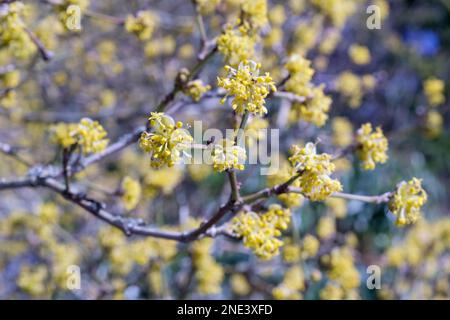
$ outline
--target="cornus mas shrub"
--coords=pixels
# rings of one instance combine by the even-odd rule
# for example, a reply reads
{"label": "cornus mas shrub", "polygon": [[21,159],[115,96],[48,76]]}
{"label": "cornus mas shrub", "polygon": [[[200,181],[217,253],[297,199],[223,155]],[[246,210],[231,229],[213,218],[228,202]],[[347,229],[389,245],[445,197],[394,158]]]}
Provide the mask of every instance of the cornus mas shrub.
{"label": "cornus mas shrub", "polygon": [[[443,64],[432,67],[427,55],[413,55],[409,46],[428,49],[402,40],[392,16],[409,8],[405,0],[391,4],[388,0],[291,1],[241,0],[136,2],[132,7],[123,2],[76,0],[49,0],[40,2],[8,1],[0,4],[0,292],[2,298],[83,298],[87,299],[190,298],[200,297],[293,299],[448,298],[450,227],[448,217],[434,213],[449,209],[438,202],[448,180],[440,173],[446,168],[445,111],[448,106],[448,59],[430,59]],[[383,287],[376,292],[365,286],[369,264],[382,267]],[[375,3],[383,32],[372,31],[366,27],[366,7]],[[254,152],[262,153],[262,146],[270,147],[270,166],[252,163]],[[203,130],[213,129],[224,135],[204,138],[195,125],[201,120]],[[83,278],[74,291],[73,276]],[[446,46],[441,55],[449,55]]]}

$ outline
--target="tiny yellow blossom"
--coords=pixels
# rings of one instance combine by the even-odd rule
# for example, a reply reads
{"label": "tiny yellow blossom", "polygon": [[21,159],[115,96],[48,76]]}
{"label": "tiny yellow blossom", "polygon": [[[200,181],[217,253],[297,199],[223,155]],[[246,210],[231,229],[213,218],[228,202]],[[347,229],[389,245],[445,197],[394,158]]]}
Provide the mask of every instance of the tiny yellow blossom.
{"label": "tiny yellow blossom", "polygon": [[316,154],[316,145],[310,142],[302,148],[295,145],[292,148],[293,154],[289,159],[294,167],[301,173],[299,178],[301,190],[303,194],[313,201],[325,200],[330,195],[334,192],[341,191],[342,187],[339,181],[330,178],[330,174],[334,173],[335,167],[331,160],[331,156],[325,153],[321,154]]}
{"label": "tiny yellow blossom", "polygon": [[135,34],[142,42],[151,38],[156,27],[158,23],[158,17],[152,12],[147,10],[145,11],[139,11],[136,16],[132,15],[128,15],[125,21],[125,29],[127,32]]}
{"label": "tiny yellow blossom", "polygon": [[395,192],[389,204],[389,208],[397,218],[395,223],[399,226],[402,226],[416,222],[421,214],[421,207],[427,202],[427,193],[422,187],[421,180],[414,178],[407,182],[403,181],[399,183]]}
{"label": "tiny yellow blossom", "polygon": [[302,296],[300,292],[305,289],[305,278],[304,273],[301,267],[296,265],[289,268],[286,272],[283,281],[276,287],[272,290],[272,294],[274,298],[279,300],[282,299],[288,299],[292,300],[301,299]]}
{"label": "tiny yellow blossom", "polygon": [[123,193],[122,196],[122,201],[124,204],[126,210],[131,210],[135,208],[139,202],[141,194],[141,187],[139,182],[135,180],[128,176],[127,176],[123,179],[121,187]]}
{"label": "tiny yellow blossom", "polygon": [[223,139],[216,144],[212,145],[211,150],[211,158],[213,163],[213,167],[215,171],[220,172],[231,169],[244,170],[244,165],[243,163],[246,159],[246,153],[245,149],[239,146],[236,146],[234,140]]}
{"label": "tiny yellow blossom", "polygon": [[67,148],[73,145],[77,144],[81,147],[84,154],[102,152],[108,144],[109,139],[106,139],[107,133],[99,123],[88,118],[82,118],[79,123],[58,123],[51,128],[52,138],[52,142],[59,144],[65,148]]}
{"label": "tiny yellow blossom", "polygon": [[370,51],[367,47],[360,45],[354,44],[352,45],[351,45],[348,51],[348,53],[353,63],[357,64],[358,65],[364,65],[370,63],[371,57]]}
{"label": "tiny yellow blossom", "polygon": [[351,123],[347,118],[343,117],[335,117],[332,121],[333,143],[337,146],[344,148],[350,145],[353,141],[353,127]]}
{"label": "tiny yellow blossom", "polygon": [[248,25],[244,24],[236,28],[232,25],[228,25],[223,34],[218,37],[217,42],[218,50],[224,57],[227,64],[234,67],[238,65],[242,61],[246,61],[250,59],[254,58],[254,49],[256,41],[256,36],[251,34]]}
{"label": "tiny yellow blossom", "polygon": [[276,92],[276,86],[267,72],[263,77],[259,75],[261,65],[253,61],[246,62],[241,62],[237,70],[229,66],[224,67],[228,72],[228,77],[224,78],[218,78],[218,86],[224,88],[227,92],[227,96],[221,100],[223,104],[228,96],[234,96],[232,103],[232,107],[238,114],[242,114],[247,111],[253,114],[266,114],[267,110],[265,106],[265,99],[270,92],[271,91]]}
{"label": "tiny yellow blossom", "polygon": [[444,92],[445,84],[442,80],[435,77],[433,77],[426,80],[425,80],[423,85],[425,93],[427,100],[431,107],[435,107],[440,105],[444,103],[445,101],[445,97]]}
{"label": "tiny yellow blossom", "polygon": [[287,229],[290,219],[291,214],[289,209],[284,209],[279,205],[273,204],[269,207],[268,211],[262,214],[258,214],[254,212],[240,212],[231,222],[231,231],[238,236],[243,237],[243,242],[245,246],[251,248],[258,257],[265,260],[270,259],[279,254],[279,248],[284,244],[280,239],[276,238],[281,235],[281,231]]}
{"label": "tiny yellow blossom", "polygon": [[231,276],[230,281],[231,288],[234,293],[240,296],[245,296],[249,294],[251,290],[251,287],[246,278],[244,275],[235,273]]}
{"label": "tiny yellow blossom", "polygon": [[378,126],[374,132],[372,130],[372,125],[369,123],[367,123],[362,125],[360,129],[357,132],[356,140],[358,144],[358,149],[357,153],[359,158],[362,162],[362,166],[364,170],[374,170],[376,163],[385,163],[388,158],[387,154],[388,146],[388,141],[384,135],[382,129]]}
{"label": "tiny yellow blossom", "polygon": [[311,234],[307,234],[304,238],[302,242],[302,249],[301,254],[303,259],[306,259],[315,257],[319,249],[320,245],[320,243],[318,239],[312,235]]}
{"label": "tiny yellow blossom", "polygon": [[434,110],[432,110],[427,113],[424,126],[425,126],[425,133],[428,138],[434,138],[438,137],[442,134],[443,128],[444,119],[440,113]]}
{"label": "tiny yellow blossom", "polygon": [[211,90],[211,86],[209,85],[204,85],[202,81],[200,80],[196,80],[188,82],[183,90],[185,94],[191,97],[194,101],[198,102],[202,98],[203,94]]}
{"label": "tiny yellow blossom", "polygon": [[171,167],[180,162],[183,157],[188,157],[189,155],[185,151],[189,149],[193,139],[189,132],[182,128],[183,123],[179,122],[175,123],[174,119],[166,114],[153,112],[149,118],[150,126],[153,131],[142,133],[140,141],[140,147],[146,152],[150,153],[151,157],[151,166],[154,168],[159,168],[165,165]]}

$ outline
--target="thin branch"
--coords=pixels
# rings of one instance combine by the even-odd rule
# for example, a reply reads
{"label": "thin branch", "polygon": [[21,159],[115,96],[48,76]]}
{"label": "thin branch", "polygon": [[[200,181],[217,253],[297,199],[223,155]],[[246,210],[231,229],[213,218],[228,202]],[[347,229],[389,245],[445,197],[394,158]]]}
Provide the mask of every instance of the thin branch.
{"label": "thin branch", "polygon": [[19,155],[16,148],[10,145],[0,142],[0,152],[1,152],[9,156],[13,157],[18,161],[23,164],[27,166],[32,166],[32,164],[28,161]]}

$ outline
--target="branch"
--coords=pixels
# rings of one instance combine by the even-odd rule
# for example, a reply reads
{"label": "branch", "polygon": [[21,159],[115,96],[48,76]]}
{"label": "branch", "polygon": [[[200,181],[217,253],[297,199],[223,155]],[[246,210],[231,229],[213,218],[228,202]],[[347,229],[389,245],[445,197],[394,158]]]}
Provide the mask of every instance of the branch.
{"label": "branch", "polygon": [[20,156],[17,151],[17,148],[14,147],[10,145],[0,142],[0,152],[1,152],[9,156],[13,157],[18,161],[23,164],[27,166],[32,166],[32,164],[28,161]]}

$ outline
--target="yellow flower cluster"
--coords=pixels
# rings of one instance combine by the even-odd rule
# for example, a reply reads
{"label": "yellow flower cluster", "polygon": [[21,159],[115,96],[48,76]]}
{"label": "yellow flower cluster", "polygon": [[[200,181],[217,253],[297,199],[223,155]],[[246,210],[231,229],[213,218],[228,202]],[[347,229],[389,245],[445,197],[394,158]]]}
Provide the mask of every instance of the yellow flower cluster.
{"label": "yellow flower cluster", "polygon": [[332,121],[333,142],[336,146],[344,148],[350,145],[353,141],[353,127],[351,122],[347,118],[343,117],[334,117]]}
{"label": "yellow flower cluster", "polygon": [[398,226],[402,226],[416,222],[421,214],[421,207],[427,202],[427,193],[422,187],[421,180],[414,178],[407,182],[403,181],[397,185],[397,188],[389,204],[389,208],[396,217],[396,223]]}
{"label": "yellow flower cluster", "polygon": [[324,125],[328,118],[328,113],[332,102],[330,98],[324,94],[324,85],[314,86],[311,82],[314,71],[310,66],[310,61],[299,55],[293,55],[285,65],[285,67],[289,72],[290,76],[286,84],[286,90],[306,99],[305,102],[301,103],[295,102],[292,107],[292,112],[291,117],[293,117],[297,114],[300,119],[314,124],[319,127]]}
{"label": "yellow flower cluster", "polygon": [[193,244],[192,249],[192,258],[195,269],[195,276],[199,293],[208,295],[221,293],[221,286],[224,276],[223,268],[218,264],[210,253],[213,243],[213,239],[201,239]]}
{"label": "yellow flower cluster", "polygon": [[302,242],[302,248],[301,255],[303,259],[307,259],[312,258],[316,256],[320,247],[320,242],[317,238],[310,234],[307,234],[304,238]]}
{"label": "yellow flower cluster", "polygon": [[358,65],[365,65],[371,62],[371,55],[369,49],[365,46],[360,45],[356,44],[354,44],[349,47],[348,52],[349,55],[353,63],[354,63]]}
{"label": "yellow flower cluster", "polygon": [[244,0],[241,7],[243,20],[249,23],[250,26],[254,29],[258,29],[262,27],[268,23],[267,10],[267,0]]}
{"label": "yellow flower cluster", "polygon": [[112,41],[108,40],[104,40],[99,43],[96,47],[96,51],[98,52],[98,62],[105,68],[109,70],[114,74],[120,74],[123,70],[123,66],[119,59],[117,55],[117,45]]}
{"label": "yellow flower cluster", "polygon": [[135,34],[141,41],[149,40],[151,38],[158,23],[158,16],[151,11],[147,10],[137,12],[136,16],[132,15],[128,15],[125,21],[124,27],[127,32]]}
{"label": "yellow flower cluster", "polygon": [[252,34],[249,29],[249,25],[245,24],[245,23],[237,27],[232,26],[234,25],[229,25],[221,35],[217,38],[217,42],[218,50],[224,57],[226,63],[234,67],[238,65],[242,61],[246,61],[254,57],[254,49],[256,42],[256,35]]}
{"label": "yellow flower cluster", "polygon": [[356,291],[360,284],[360,275],[354,263],[354,259],[351,250],[345,246],[340,248],[334,248],[330,254],[322,257],[322,261],[329,267],[327,274],[330,280],[334,281],[333,285],[337,286],[332,291],[330,287],[320,293],[322,299],[332,299],[355,298],[357,297],[357,291]]}
{"label": "yellow flower cluster", "polygon": [[284,241],[285,243],[282,254],[283,260],[284,262],[288,263],[292,263],[299,262],[301,258],[301,248],[298,244],[291,243],[287,240],[290,240],[288,239]]}
{"label": "yellow flower cluster", "polygon": [[[396,273],[396,280],[393,286],[389,287],[384,287],[380,292],[380,296],[385,299],[394,299],[400,297],[407,299],[448,299],[448,294],[450,287],[450,269],[447,264],[450,247],[450,218],[443,217],[432,222],[422,219],[415,224],[407,233],[405,238],[389,247],[386,253],[386,264],[394,269]],[[416,275],[412,281],[410,277],[411,273]],[[413,291],[412,288],[418,288]]]}
{"label": "yellow flower cluster", "polygon": [[433,77],[426,80],[425,80],[423,85],[426,97],[431,107],[435,107],[440,105],[444,103],[445,101],[445,97],[444,92],[445,84],[442,80],[435,77]]}
{"label": "yellow flower cluster", "polygon": [[280,300],[297,300],[303,298],[301,293],[305,288],[305,278],[304,273],[301,267],[297,265],[294,265],[287,270],[284,277],[282,282],[272,290],[272,294],[275,299]]}
{"label": "yellow flower cluster", "polygon": [[170,194],[174,189],[181,181],[183,177],[183,170],[177,166],[174,167],[164,167],[156,169],[152,168],[148,169],[144,178],[144,186],[145,195],[150,198],[155,197],[160,190],[164,195]]}
{"label": "yellow flower cluster", "polygon": [[220,4],[221,0],[195,0],[195,3],[197,7],[198,12],[203,15],[207,15],[213,13],[216,7]]}
{"label": "yellow flower cluster", "polygon": [[324,200],[334,192],[341,191],[342,187],[339,181],[331,178],[330,174],[334,173],[335,167],[331,160],[331,156],[325,153],[317,154],[315,144],[309,142],[302,148],[296,145],[295,144],[292,148],[293,155],[288,159],[292,164],[301,174],[298,179],[302,193],[312,201],[317,201]]}
{"label": "yellow flower cluster", "polygon": [[332,23],[339,28],[343,27],[348,18],[355,12],[357,5],[357,1],[353,0],[311,0],[311,3],[315,6],[331,19]]}
{"label": "yellow flower cluster", "polygon": [[227,91],[227,95],[222,100],[223,104],[228,96],[234,96],[232,103],[232,107],[238,114],[242,114],[247,111],[253,114],[266,114],[267,110],[265,106],[265,99],[270,92],[270,91],[275,92],[276,88],[274,83],[268,72],[263,76],[259,76],[261,65],[253,61],[246,61],[240,63],[237,70],[229,66],[224,67],[228,73],[228,77],[222,78],[218,77],[218,86],[223,88]]}
{"label": "yellow flower cluster", "polygon": [[341,219],[346,217],[347,213],[347,201],[341,198],[330,198],[325,201],[325,203],[335,218]]}
{"label": "yellow flower cluster", "polygon": [[434,138],[438,137],[442,134],[443,128],[444,120],[441,114],[438,112],[434,110],[430,110],[427,114],[425,120],[425,132],[426,136],[430,138]]}
{"label": "yellow flower cluster", "polygon": [[41,297],[47,292],[46,282],[48,275],[48,271],[45,265],[39,265],[35,267],[24,266],[21,270],[17,280],[17,284],[19,288],[33,296]]}
{"label": "yellow flower cluster", "polygon": [[16,1],[11,3],[2,5],[2,9],[0,13],[0,40],[2,48],[7,48],[14,57],[21,59],[26,59],[33,55],[36,51],[36,47],[26,31],[26,26],[23,20],[23,17],[26,7],[21,1]]}
{"label": "yellow flower cluster", "polygon": [[327,215],[320,218],[317,224],[317,228],[316,229],[318,237],[323,240],[327,239],[331,237],[335,234],[336,230],[336,222],[334,217],[332,216]]}
{"label": "yellow flower cluster", "polygon": [[240,296],[244,296],[248,295],[251,291],[251,287],[245,276],[242,274],[234,273],[230,278],[230,285],[233,292],[234,293]]}
{"label": "yellow flower cluster", "polygon": [[202,81],[198,79],[193,81],[189,81],[183,89],[183,91],[186,95],[190,96],[193,100],[197,102],[200,101],[200,100],[204,93],[209,92],[207,91],[211,90],[211,86],[209,85],[204,85]]}
{"label": "yellow flower cluster", "polygon": [[258,257],[265,260],[270,259],[279,254],[279,248],[284,244],[281,240],[277,238],[281,235],[281,231],[287,229],[290,222],[290,218],[291,214],[289,209],[283,209],[280,205],[272,204],[265,213],[260,214],[253,212],[240,212],[231,222],[231,231],[238,236],[243,237],[243,242],[245,246],[251,248]]}
{"label": "yellow flower cluster", "polygon": [[363,96],[363,84],[360,78],[355,74],[349,71],[345,71],[340,74],[337,80],[336,86],[338,91],[346,98],[349,100],[349,106],[352,108],[358,108],[361,104]]}
{"label": "yellow flower cluster", "polygon": [[3,88],[13,88],[19,85],[21,79],[20,72],[21,71],[15,70],[6,70],[5,72],[1,73],[0,74],[0,84],[1,82]]}
{"label": "yellow flower cluster", "polygon": [[[67,29],[72,30],[69,25],[71,20],[73,21],[81,19],[81,14],[88,8],[90,4],[90,0],[63,0],[58,3],[55,7],[55,9],[61,22]],[[70,10],[73,8],[69,6],[76,6],[76,10]]]}
{"label": "yellow flower cluster", "polygon": [[360,129],[357,130],[356,140],[358,144],[358,149],[357,153],[359,158],[362,162],[362,166],[364,170],[374,170],[377,163],[385,163],[388,158],[387,154],[388,146],[388,141],[384,135],[382,129],[378,126],[374,132],[370,123],[367,123],[362,125]]}
{"label": "yellow flower cluster", "polygon": [[154,261],[161,261],[166,262],[172,259],[177,254],[177,243],[169,240],[152,238],[150,237],[130,242],[127,239],[124,233],[118,229],[108,226],[99,230],[98,235],[100,245],[107,253],[111,266],[111,270],[115,273],[122,276],[130,273],[135,265],[140,266],[145,266]]}
{"label": "yellow flower cluster", "polygon": [[165,165],[171,167],[180,162],[183,156],[189,156],[185,151],[189,149],[193,139],[189,132],[182,128],[183,124],[182,122],[175,123],[173,118],[163,113],[152,112],[149,121],[152,132],[146,132],[142,133],[140,141],[140,146],[145,152],[149,152],[151,155],[151,166],[154,168],[159,168]]}
{"label": "yellow flower cluster", "polygon": [[81,147],[84,154],[102,152],[108,144],[108,139],[106,139],[107,133],[99,123],[88,118],[82,118],[79,123],[59,123],[51,128],[53,142],[60,145],[65,148],[67,148],[75,144],[79,145]]}
{"label": "yellow flower cluster", "polygon": [[128,176],[126,176],[123,180],[121,185],[122,197],[122,201],[126,210],[132,210],[138,205],[141,195],[141,186],[139,182]]}
{"label": "yellow flower cluster", "polygon": [[235,145],[235,141],[228,139],[223,139],[215,144],[211,146],[211,158],[213,163],[213,167],[215,171],[220,172],[231,169],[244,170],[244,164],[243,164],[246,159],[246,152],[244,148]]}

